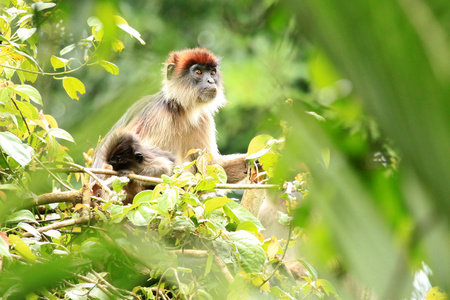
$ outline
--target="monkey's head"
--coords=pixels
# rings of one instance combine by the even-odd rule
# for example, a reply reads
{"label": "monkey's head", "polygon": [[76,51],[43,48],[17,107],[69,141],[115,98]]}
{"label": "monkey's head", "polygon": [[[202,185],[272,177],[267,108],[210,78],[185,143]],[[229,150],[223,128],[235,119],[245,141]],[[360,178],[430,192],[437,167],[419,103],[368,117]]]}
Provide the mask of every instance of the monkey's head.
{"label": "monkey's head", "polygon": [[139,168],[139,164],[144,160],[143,156],[139,148],[139,141],[136,135],[129,133],[122,133],[112,137],[110,142],[108,151],[106,151],[106,162],[112,166],[114,171],[129,170],[134,170]]}
{"label": "monkey's head", "polygon": [[224,105],[226,101],[223,92],[223,88],[222,77],[219,69],[220,59],[207,49],[201,48],[197,48],[171,52],[164,68],[165,76],[164,85],[163,89],[170,100],[175,100],[180,105],[186,109],[195,108],[203,104],[210,105],[213,111]]}

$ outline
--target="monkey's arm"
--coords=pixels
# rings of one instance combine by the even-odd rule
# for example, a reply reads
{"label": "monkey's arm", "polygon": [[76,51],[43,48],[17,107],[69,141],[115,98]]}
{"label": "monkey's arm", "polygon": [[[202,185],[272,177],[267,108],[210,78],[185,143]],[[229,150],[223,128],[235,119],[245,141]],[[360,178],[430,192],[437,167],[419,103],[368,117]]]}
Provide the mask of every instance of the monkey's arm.
{"label": "monkey's arm", "polygon": [[236,183],[246,178],[248,169],[248,162],[244,159],[248,154],[232,154],[230,155],[220,155],[214,158],[213,163],[217,163],[223,167],[227,175],[227,183]]}

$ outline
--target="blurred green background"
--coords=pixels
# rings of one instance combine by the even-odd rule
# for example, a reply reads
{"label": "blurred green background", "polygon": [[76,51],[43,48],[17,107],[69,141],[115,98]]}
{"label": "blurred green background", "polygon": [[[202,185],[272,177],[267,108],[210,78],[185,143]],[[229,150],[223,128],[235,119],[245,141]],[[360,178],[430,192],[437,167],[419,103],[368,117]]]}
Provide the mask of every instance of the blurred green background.
{"label": "blurred green background", "polygon": [[107,75],[101,67],[84,69],[75,75],[85,83],[87,91],[78,102],[69,99],[58,83],[50,78],[40,78],[35,84],[43,95],[45,112],[56,117],[60,126],[72,134],[78,144],[69,151],[78,163],[82,163],[82,153],[93,147],[130,105],[144,95],[155,93],[161,88],[161,66],[170,51],[199,46],[208,48],[221,57],[228,104],[216,117],[219,147],[222,153],[245,152],[250,139],[258,133],[268,133],[280,138],[283,125],[288,127],[285,152],[279,168],[278,179],[292,179],[298,165],[305,161],[314,177],[310,195],[296,212],[296,223],[306,229],[308,240],[301,253],[339,286],[343,299],[347,299],[345,285],[348,273],[364,286],[372,288],[381,299],[403,299],[411,294],[413,274],[425,263],[432,269],[431,283],[448,291],[450,268],[449,258],[450,172],[450,12],[448,0],[385,0],[343,1],[321,0],[287,1],[177,1],[93,1],[59,2],[58,7],[66,20],[50,29],[54,32],[43,38],[49,51],[41,51],[39,61],[46,61],[63,46],[89,35],[86,24],[79,22],[95,14],[105,23],[112,12],[119,14],[141,33],[145,46],[130,37],[125,38],[126,52],[113,58],[110,50],[100,52],[120,67],[119,76]]}

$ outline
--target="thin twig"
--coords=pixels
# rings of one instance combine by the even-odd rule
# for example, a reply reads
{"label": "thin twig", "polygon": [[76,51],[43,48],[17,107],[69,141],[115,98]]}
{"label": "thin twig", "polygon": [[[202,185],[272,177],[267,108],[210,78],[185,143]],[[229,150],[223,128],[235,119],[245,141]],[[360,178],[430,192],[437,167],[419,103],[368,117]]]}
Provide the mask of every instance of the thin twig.
{"label": "thin twig", "polygon": [[57,181],[63,186],[67,189],[72,191],[76,191],[76,190],[66,184],[58,177],[43,164],[36,156],[36,155],[33,154],[33,157],[38,163],[42,167]]}
{"label": "thin twig", "polygon": [[127,290],[124,290],[117,288],[111,284],[106,280],[99,274],[94,270],[91,267],[91,273],[103,284],[114,292],[114,294],[119,294],[117,295],[123,296],[123,292],[134,297],[132,298],[139,299],[137,295],[134,293]]}
{"label": "thin twig", "polygon": [[112,193],[111,189],[106,185],[104,184],[102,180],[91,171],[91,169],[83,167],[83,166],[74,163],[68,162],[62,162],[65,164],[69,165],[78,169],[86,173],[92,177],[106,192],[107,190],[107,192],[110,196]]}
{"label": "thin twig", "polygon": [[[37,228],[37,231],[40,233],[50,230],[58,229],[64,227],[72,226],[74,225],[87,223],[90,219],[90,218],[86,216],[78,218],[64,221],[63,221],[51,224],[43,227]],[[27,232],[22,235],[25,237],[29,237],[33,235]]]}
{"label": "thin twig", "polygon": [[86,282],[92,283],[96,286],[102,291],[110,297],[112,297],[115,295],[107,289],[98,281],[96,281],[80,274],[72,273],[72,274]]}
{"label": "thin twig", "polygon": [[11,99],[12,101],[17,110],[18,110],[25,125],[29,134],[30,136],[31,134],[31,132],[24,116],[22,112],[19,108],[16,102],[17,101],[12,98]]}

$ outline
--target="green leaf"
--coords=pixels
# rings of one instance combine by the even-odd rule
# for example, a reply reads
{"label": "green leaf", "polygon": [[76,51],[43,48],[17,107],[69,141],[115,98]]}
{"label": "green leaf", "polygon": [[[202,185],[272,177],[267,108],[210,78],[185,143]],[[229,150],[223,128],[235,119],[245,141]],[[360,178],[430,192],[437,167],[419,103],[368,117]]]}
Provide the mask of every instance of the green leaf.
{"label": "green leaf", "polygon": [[258,219],[245,208],[239,204],[233,201],[231,201],[226,203],[223,207],[224,210],[226,215],[232,219],[235,223],[239,225],[240,223],[245,221],[249,221],[254,224],[258,229],[259,230],[264,230],[263,226]]}
{"label": "green leaf", "polygon": [[98,29],[104,28],[103,27],[103,25],[99,18],[93,16],[88,18],[87,23],[90,27],[98,27]]}
{"label": "green leaf", "polygon": [[205,206],[205,214],[208,215],[214,210],[220,208],[224,205],[230,201],[232,201],[232,199],[225,197],[217,197],[206,201]]}
{"label": "green leaf", "polygon": [[236,231],[243,230],[247,231],[251,233],[257,233],[258,231],[258,230],[257,226],[253,223],[249,221],[244,221],[240,223],[236,229]]}
{"label": "green leaf", "polygon": [[151,208],[149,204],[147,203],[143,203],[137,207],[137,209],[132,210],[128,212],[127,217],[133,225],[138,226],[147,226],[157,215],[157,211]]}
{"label": "green leaf", "polygon": [[70,52],[74,49],[76,48],[76,44],[71,44],[67,46],[60,51],[60,54],[61,56],[66,54]]}
{"label": "green leaf", "polygon": [[33,214],[28,210],[21,210],[16,212],[11,215],[6,219],[6,223],[11,223],[28,222],[32,222],[37,223]]}
{"label": "green leaf", "polygon": [[208,257],[206,264],[204,276],[208,275],[210,272],[212,268],[213,263],[214,255],[212,251],[210,251]]}
{"label": "green leaf", "polygon": [[36,32],[36,28],[30,28],[32,29],[25,28],[21,28],[16,31],[16,32],[18,36],[21,40],[23,42],[29,38]]}
{"label": "green leaf", "polygon": [[268,148],[265,148],[267,149],[263,149],[247,156],[246,159],[250,160],[251,159],[255,159],[259,158],[267,153],[272,149]]}
{"label": "green leaf", "polygon": [[164,192],[158,200],[158,206],[161,210],[163,212],[168,214],[168,210],[174,208],[174,206],[178,203],[179,199],[178,190],[174,188],[170,188],[164,191]]}
{"label": "green leaf", "polygon": [[35,11],[39,11],[54,7],[57,4],[50,2],[35,2],[37,3],[33,3],[31,6]]}
{"label": "green leaf", "polygon": [[142,202],[151,201],[153,196],[153,190],[144,190],[136,195],[133,200],[133,204],[137,204]]}
{"label": "green leaf", "polygon": [[125,177],[118,177],[116,178],[115,178],[112,184],[112,187],[114,191],[118,193],[122,190],[125,185],[129,183],[129,178]]}
{"label": "green leaf", "polygon": [[14,88],[15,93],[16,92],[23,97],[27,99],[29,99],[38,104],[43,105],[42,100],[42,98],[38,90],[33,87],[29,85],[19,85]]}
{"label": "green leaf", "polygon": [[288,226],[292,220],[293,218],[287,214],[280,211],[277,211],[276,216],[278,220],[278,221],[281,225]]}
{"label": "green leaf", "polygon": [[[0,235],[0,257],[5,257],[9,259],[13,258],[12,257],[9,251],[9,248],[6,242],[2,236]],[[4,234],[6,239],[6,233],[5,235],[3,232],[1,233],[3,236]]]}
{"label": "green leaf", "polygon": [[314,282],[315,281],[319,278],[318,277],[317,271],[313,268],[311,264],[310,264],[306,261],[302,259],[298,259],[298,260],[308,271],[310,275]]}
{"label": "green leaf", "polygon": [[15,184],[0,184],[0,190],[18,190],[16,191],[20,190],[19,186]]}
{"label": "green leaf", "polygon": [[140,34],[140,33],[133,28],[127,24],[117,24],[118,27],[124,31],[128,33],[133,37],[137,39],[142,45],[143,45],[147,44],[141,39]]}
{"label": "green leaf", "polygon": [[227,181],[227,175],[223,167],[219,165],[208,165],[207,168],[207,175],[213,177],[215,182],[226,183]]}
{"label": "green leaf", "polygon": [[267,143],[268,141],[273,139],[273,137],[272,136],[263,134],[264,135],[259,135],[253,138],[249,144],[247,153],[250,155],[258,152],[266,148],[267,147]]}
{"label": "green leaf", "polygon": [[45,235],[56,239],[60,239],[61,237],[61,232],[57,230],[48,230],[42,233]]}
{"label": "green leaf", "polygon": [[120,205],[116,205],[111,208],[111,213],[110,211],[111,217],[111,221],[114,223],[120,223],[126,215],[126,211],[124,211],[124,207]]}
{"label": "green leaf", "polygon": [[12,98],[14,89],[10,87],[5,87],[7,88],[2,88],[0,91],[0,103],[4,103],[3,104],[7,102]]}
{"label": "green leaf", "polygon": [[102,60],[103,61],[99,61],[99,64],[108,72],[114,75],[118,75],[119,73],[119,68],[114,64],[110,62]]}
{"label": "green leaf", "polygon": [[[23,145],[21,140],[11,132],[0,132],[0,148],[7,154],[19,163],[23,167],[29,164],[32,158],[30,152],[27,147]],[[34,216],[33,219],[34,221]]]}
{"label": "green leaf", "polygon": [[235,245],[240,256],[240,261],[242,269],[248,273],[259,272],[263,269],[264,263],[266,258],[264,250],[261,246],[261,242],[252,234],[243,230],[227,233],[228,238]]}
{"label": "green leaf", "polygon": [[85,88],[83,83],[78,79],[74,77],[67,77],[63,78],[63,86],[69,96],[73,99],[79,100],[79,96],[76,93],[83,94],[85,93]]}
{"label": "green leaf", "polygon": [[105,249],[103,245],[95,239],[96,240],[92,239],[85,242],[81,247],[81,251],[82,253],[90,258],[99,258],[104,257],[105,253]]}
{"label": "green leaf", "polygon": [[210,176],[209,178],[201,180],[198,185],[197,185],[195,189],[198,191],[213,191],[216,186],[216,185]]}
{"label": "green leaf", "polygon": [[19,236],[15,235],[9,235],[8,237],[11,244],[18,253],[29,262],[34,262],[37,258],[32,252],[28,246]]}
{"label": "green leaf", "polygon": [[[39,119],[39,114],[36,108],[31,104],[27,102],[23,102],[17,101],[15,103],[25,118],[33,119],[34,120]],[[16,108],[13,109],[16,110]]]}
{"label": "green leaf", "polygon": [[117,39],[113,38],[112,45],[113,50],[118,53],[122,53],[125,47],[124,46],[123,42]]}
{"label": "green leaf", "polygon": [[59,128],[52,128],[48,131],[48,135],[53,137],[62,139],[75,143],[74,139],[73,138],[68,132],[63,129]]}
{"label": "green leaf", "polygon": [[316,284],[317,284],[317,288],[322,287],[325,292],[327,295],[328,296],[331,294],[329,293],[336,294],[336,290],[332,284],[328,281],[324,279],[317,279]]}
{"label": "green leaf", "polygon": [[171,225],[173,226],[173,230],[180,231],[186,231],[191,232],[195,231],[196,228],[192,220],[184,216],[176,216],[173,221]]}
{"label": "green leaf", "polygon": [[24,229],[26,231],[36,237],[39,238],[41,237],[41,235],[34,227],[27,223],[20,222],[17,226],[20,228]]}
{"label": "green leaf", "polygon": [[51,58],[51,62],[52,66],[54,69],[55,70],[60,68],[64,68],[67,64],[70,61],[67,59],[61,58],[53,55]]}

